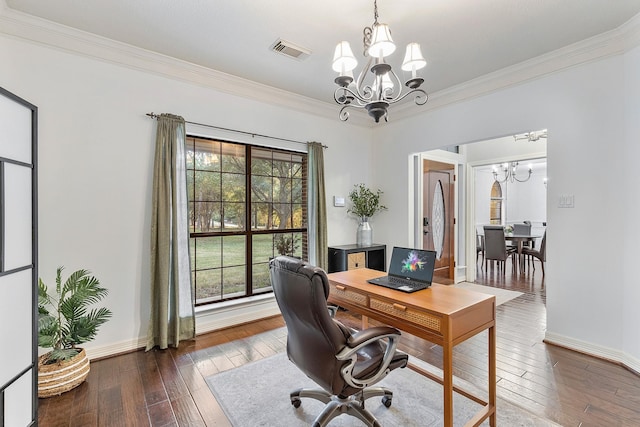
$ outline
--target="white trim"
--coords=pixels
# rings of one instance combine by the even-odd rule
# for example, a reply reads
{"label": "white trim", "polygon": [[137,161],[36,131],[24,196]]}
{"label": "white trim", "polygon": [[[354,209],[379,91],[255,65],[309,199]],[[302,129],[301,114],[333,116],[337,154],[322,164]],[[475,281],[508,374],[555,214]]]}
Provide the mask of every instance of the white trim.
{"label": "white trim", "polygon": [[[208,306],[196,307],[196,334],[201,334],[259,320],[265,318],[275,316],[281,313],[278,307],[273,293],[265,294],[221,303]],[[87,356],[90,360],[112,356],[145,348],[147,343],[147,338],[145,336],[134,339],[122,341],[104,346],[90,347],[84,346]]]}
{"label": "white trim", "polygon": [[[218,91],[319,116],[338,120],[339,109],[337,105],[321,101],[259,83],[195,64],[90,33],[7,8],[4,10],[0,9],[0,33],[12,36],[38,44],[113,64],[214,89]],[[366,114],[357,111],[349,118],[349,123],[370,128],[371,121]]]}
{"label": "white trim", "polygon": [[[621,351],[613,349],[608,347],[596,345],[581,340],[546,331],[544,340],[546,343],[553,344],[593,356],[621,363],[625,360],[624,353]],[[633,363],[637,364],[637,361]]]}
{"label": "white trim", "polygon": [[585,354],[619,363],[625,367],[637,373],[640,373],[640,360],[628,353],[603,346],[595,345],[591,343],[546,331],[544,341],[547,343],[557,345],[572,350],[580,352]]}
{"label": "white trim", "polygon": [[628,353],[624,352],[623,355],[622,359],[622,363],[624,366],[638,374],[640,374],[640,359],[635,358],[631,355]]}
{"label": "white trim", "polygon": [[200,334],[258,320],[281,314],[273,293],[263,295],[257,296],[230,302],[229,304],[216,304],[204,310],[198,311],[196,317],[196,328],[197,334]]}
{"label": "white trim", "polygon": [[[459,190],[459,164],[464,163],[464,155],[444,150],[436,149],[409,155],[408,166],[408,182],[409,194],[413,194],[413,197],[409,197],[408,204],[408,223],[414,225],[409,230],[409,241],[413,243],[413,247],[422,248],[423,240],[421,238],[416,241],[418,235],[422,236],[422,226],[419,213],[422,213],[423,199],[423,182],[422,177],[424,173],[424,160],[429,160],[448,164],[453,166],[453,170],[456,177],[454,181],[454,204],[453,209],[455,221],[454,228],[454,249],[453,256],[456,267],[454,267],[454,282],[458,283],[465,280],[463,276],[458,274],[458,230],[460,219],[458,218]],[[415,230],[416,226],[421,231]],[[415,164],[416,158],[419,164]]]}
{"label": "white trim", "polygon": [[429,111],[438,109],[447,105],[479,97],[500,90],[565,70],[569,68],[626,52],[640,44],[640,13],[624,24],[615,29],[575,43],[556,50],[451,87],[429,95],[429,100],[422,109],[410,108],[413,104],[405,104],[395,108],[394,117],[411,117]]}
{"label": "white trim", "polygon": [[[338,109],[334,103],[320,101],[241,78],[76,29],[62,25],[11,9],[4,3],[0,9],[0,33],[80,55],[134,69],[214,89],[219,91],[332,119],[337,119]],[[394,106],[394,116],[398,120],[437,109],[450,104],[474,98],[582,64],[622,53],[640,44],[640,13],[618,28],[531,59],[432,94],[428,103],[420,109],[411,103]],[[354,111],[349,120],[349,124],[372,128],[375,124],[364,112]]]}

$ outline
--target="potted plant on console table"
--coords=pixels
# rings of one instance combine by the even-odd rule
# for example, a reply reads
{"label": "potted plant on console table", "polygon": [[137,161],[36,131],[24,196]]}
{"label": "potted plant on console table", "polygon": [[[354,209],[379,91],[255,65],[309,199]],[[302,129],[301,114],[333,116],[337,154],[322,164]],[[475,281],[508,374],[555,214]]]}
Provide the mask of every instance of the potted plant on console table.
{"label": "potted plant on console table", "polygon": [[380,199],[383,192],[379,189],[374,192],[361,183],[355,185],[353,190],[349,194],[349,198],[352,204],[351,208],[346,212],[353,214],[359,218],[360,222],[357,231],[357,236],[356,241],[358,246],[368,246],[372,245],[372,229],[368,221],[373,215],[382,210],[388,209],[380,203]]}
{"label": "potted plant on console table", "polygon": [[106,308],[101,308],[88,310],[90,305],[99,302],[109,291],[100,286],[100,282],[86,270],[74,271],[63,284],[61,277],[63,267],[59,267],[57,271],[55,292],[50,293],[41,278],[39,282],[38,297],[38,346],[44,348],[51,348],[51,351],[40,356],[38,362],[38,397],[43,398],[61,394],[78,386],[86,379],[90,369],[89,360],[84,349],[76,346],[94,339],[100,325],[106,322],[113,314]]}

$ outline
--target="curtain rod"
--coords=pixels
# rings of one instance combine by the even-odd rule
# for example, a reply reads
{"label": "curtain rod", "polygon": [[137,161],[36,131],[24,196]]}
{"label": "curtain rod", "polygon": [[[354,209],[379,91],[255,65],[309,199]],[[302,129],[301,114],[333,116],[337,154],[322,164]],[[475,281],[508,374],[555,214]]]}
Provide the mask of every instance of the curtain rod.
{"label": "curtain rod", "polygon": [[[256,137],[256,136],[270,139],[307,145],[307,143],[299,141],[283,138],[270,136],[256,133],[249,132],[227,128],[206,124],[189,121],[185,120],[185,123],[217,129],[227,131],[248,135],[252,137]],[[145,114],[150,117],[157,120],[161,116],[152,112]],[[321,145],[325,149],[329,147],[323,144]]]}

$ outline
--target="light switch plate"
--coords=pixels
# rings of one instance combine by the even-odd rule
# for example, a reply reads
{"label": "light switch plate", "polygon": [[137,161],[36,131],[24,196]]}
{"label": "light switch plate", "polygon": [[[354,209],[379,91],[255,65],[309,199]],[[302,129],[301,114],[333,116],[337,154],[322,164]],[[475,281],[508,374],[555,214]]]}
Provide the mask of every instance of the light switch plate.
{"label": "light switch plate", "polygon": [[340,196],[334,196],[334,206],[337,207],[344,207],[345,205],[345,198]]}
{"label": "light switch plate", "polygon": [[558,207],[561,208],[574,208],[575,205],[574,196],[573,194],[569,195],[564,194],[566,195],[560,195],[558,199]]}

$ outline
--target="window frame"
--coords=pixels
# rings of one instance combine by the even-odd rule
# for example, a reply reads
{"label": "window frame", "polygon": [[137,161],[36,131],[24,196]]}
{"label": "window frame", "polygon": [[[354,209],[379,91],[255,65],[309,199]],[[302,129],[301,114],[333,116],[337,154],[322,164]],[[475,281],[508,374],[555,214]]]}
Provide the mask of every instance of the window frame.
{"label": "window frame", "polygon": [[[307,193],[308,171],[308,153],[281,148],[269,147],[215,138],[187,134],[186,143],[187,152],[197,151],[196,141],[235,145],[242,148],[245,161],[244,178],[244,230],[224,230],[224,207],[220,209],[221,221],[220,230],[196,231],[196,217],[189,215],[190,228],[189,233],[190,257],[191,257],[190,268],[194,293],[194,306],[214,305],[226,301],[240,299],[273,292],[271,286],[259,288],[254,287],[254,266],[266,263],[254,261],[253,246],[254,236],[272,235],[272,255],[276,257],[275,239],[280,235],[300,235],[300,254],[302,259],[308,260],[308,204]],[[301,175],[299,179],[301,183],[301,202],[297,203],[293,200],[294,186],[290,185],[291,197],[289,203],[291,207],[290,223],[282,228],[257,229],[252,222],[253,213],[252,208],[253,203],[266,203],[262,201],[256,202],[253,195],[252,180],[254,176],[270,176],[272,180],[276,178],[274,170],[268,175],[254,175],[252,162],[255,150],[270,153],[272,166],[276,156],[289,156],[292,160],[296,157],[300,157]],[[244,235],[244,273],[245,277],[243,291],[225,295],[224,270],[224,238]],[[219,265],[202,269],[198,269],[197,245],[198,239],[216,238],[220,238],[221,251]],[[221,277],[219,293],[208,298],[197,298],[197,272],[220,270]],[[185,208],[189,211],[191,205],[201,201],[194,200],[196,191],[196,175],[201,169],[196,168],[195,162],[187,169],[187,174],[193,174],[193,194],[187,194],[188,204]],[[295,205],[301,205],[301,227],[294,227],[294,209]],[[220,169],[212,172],[221,174],[220,184],[222,188],[222,174],[231,173],[223,171],[222,160]],[[220,193],[220,204],[224,206],[224,194]],[[272,199],[268,202],[272,209],[276,202]],[[294,179],[292,175],[288,179]]]}

